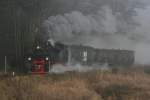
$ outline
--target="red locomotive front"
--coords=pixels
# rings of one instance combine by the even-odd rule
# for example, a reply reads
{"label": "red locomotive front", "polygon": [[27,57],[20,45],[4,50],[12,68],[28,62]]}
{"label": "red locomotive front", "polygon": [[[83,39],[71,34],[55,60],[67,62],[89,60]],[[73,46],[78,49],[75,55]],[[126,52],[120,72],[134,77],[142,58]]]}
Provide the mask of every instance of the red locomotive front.
{"label": "red locomotive front", "polygon": [[40,45],[39,47],[39,45],[33,48],[35,49],[32,50],[32,54],[31,52],[27,57],[25,61],[26,61],[25,63],[29,73],[36,74],[44,74],[50,72],[51,69],[53,64],[56,64],[54,63],[58,62],[58,58],[59,58],[58,56],[61,49],[59,47],[61,46],[55,45],[51,45],[51,43],[44,43],[47,45]]}

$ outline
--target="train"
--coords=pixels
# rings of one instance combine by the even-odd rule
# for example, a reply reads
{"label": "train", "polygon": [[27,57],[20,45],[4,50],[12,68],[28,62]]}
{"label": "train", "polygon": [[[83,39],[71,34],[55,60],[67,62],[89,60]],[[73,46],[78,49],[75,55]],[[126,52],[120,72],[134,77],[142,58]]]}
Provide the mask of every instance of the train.
{"label": "train", "polygon": [[54,65],[56,64],[69,65],[67,64],[72,65],[79,64],[85,66],[95,66],[93,65],[101,66],[105,64],[110,67],[115,66],[130,66],[134,64],[135,52],[131,50],[110,49],[102,49],[94,48],[89,46],[79,45],[67,45],[60,42],[46,41],[48,42],[42,43],[44,44],[34,46],[32,53],[28,54],[25,58],[25,66],[28,70],[29,73],[38,74],[42,74],[50,72],[53,66]]}

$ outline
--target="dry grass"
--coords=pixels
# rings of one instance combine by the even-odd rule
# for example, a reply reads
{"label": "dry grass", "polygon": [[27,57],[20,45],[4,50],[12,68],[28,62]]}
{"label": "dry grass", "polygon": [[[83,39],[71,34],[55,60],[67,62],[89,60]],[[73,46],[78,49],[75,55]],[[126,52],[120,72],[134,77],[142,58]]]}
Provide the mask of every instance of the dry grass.
{"label": "dry grass", "polygon": [[135,72],[123,72],[113,73],[109,72],[93,71],[94,72],[79,73],[75,72],[62,74],[57,75],[57,74],[41,76],[23,76],[11,78],[9,77],[1,79],[0,84],[0,94],[1,100],[149,100],[150,96],[150,75],[144,73],[139,71]]}

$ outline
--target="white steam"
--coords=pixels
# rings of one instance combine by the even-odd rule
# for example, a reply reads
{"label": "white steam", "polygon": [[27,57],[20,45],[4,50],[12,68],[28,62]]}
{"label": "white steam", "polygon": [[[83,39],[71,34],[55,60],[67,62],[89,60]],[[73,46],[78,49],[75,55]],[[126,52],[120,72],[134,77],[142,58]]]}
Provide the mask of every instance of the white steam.
{"label": "white steam", "polygon": [[99,11],[95,14],[84,15],[84,14],[78,11],[72,11],[71,13],[67,13],[63,15],[50,16],[45,22],[44,24],[47,28],[49,35],[56,40],[58,40],[62,42],[79,43],[84,44],[90,41],[89,40],[89,39],[94,38],[98,36],[99,37],[103,37],[106,35],[114,35],[117,31],[117,21],[116,16],[112,14],[112,10],[109,7],[105,6],[106,7],[102,7],[101,11]]}
{"label": "white steam", "polygon": [[108,66],[106,65],[108,64],[105,64],[101,66],[94,66],[93,64],[93,67],[89,66],[84,66],[79,64],[73,65],[66,65],[56,64],[56,66],[55,64],[51,70],[51,73],[59,73],[70,72],[74,71],[81,72],[86,72],[99,69],[100,70],[104,71],[109,70],[110,70]]}
{"label": "white steam", "polygon": [[[46,29],[46,30],[49,35],[49,37],[55,39],[55,41],[60,41],[65,43],[76,44],[82,44],[87,45],[98,48],[109,48],[109,49],[113,48],[120,49],[118,48],[124,49],[135,50],[136,52],[136,63],[143,64],[150,64],[150,53],[149,55],[150,47],[150,7],[138,8],[132,8],[133,4],[131,3],[130,2],[130,6],[125,7],[123,11],[126,13],[122,13],[120,9],[115,11],[110,6],[106,5],[102,6],[96,10],[95,11],[97,12],[86,13],[82,13],[83,9],[81,10],[76,10],[69,12],[71,13],[66,13],[59,15],[51,16],[46,20],[44,21],[43,25]],[[130,12],[131,7],[132,11]],[[90,5],[90,3],[87,4]],[[128,13],[125,12],[128,11]],[[128,0],[131,1],[133,0]]]}
{"label": "white steam", "polygon": [[138,15],[134,18],[139,24],[134,31],[136,33],[135,36],[136,38],[137,36],[137,41],[135,49],[136,51],[136,59],[137,63],[144,64],[150,64],[150,53],[149,55],[150,47],[150,7],[145,8],[147,9],[136,9]]}

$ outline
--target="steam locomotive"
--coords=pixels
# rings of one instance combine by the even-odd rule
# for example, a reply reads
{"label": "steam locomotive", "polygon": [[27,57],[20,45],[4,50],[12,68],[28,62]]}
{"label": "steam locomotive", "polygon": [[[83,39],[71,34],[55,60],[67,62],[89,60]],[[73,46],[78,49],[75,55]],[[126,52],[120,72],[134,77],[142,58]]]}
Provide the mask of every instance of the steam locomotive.
{"label": "steam locomotive", "polygon": [[32,53],[28,54],[25,58],[25,65],[29,72],[35,74],[42,74],[50,72],[51,69],[54,64],[61,64],[65,65],[68,64],[72,65],[79,64],[86,66],[92,66],[96,65],[100,66],[104,64],[106,64],[111,67],[112,66],[129,66],[133,64],[134,62],[134,51],[130,50],[109,49],[98,49],[87,46],[77,45],[66,45],[59,42],[54,42],[50,40],[45,43],[40,45],[37,45],[33,48]]}
{"label": "steam locomotive", "polygon": [[52,41],[46,41],[48,42],[38,45],[34,46],[32,52],[27,54],[25,57],[25,66],[29,73],[36,74],[44,74],[50,71],[52,67],[52,65],[54,65],[56,63],[60,63],[58,58],[59,54],[64,47],[64,45],[58,42],[54,44]]}

